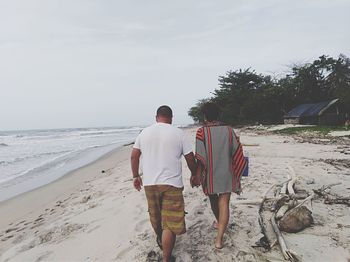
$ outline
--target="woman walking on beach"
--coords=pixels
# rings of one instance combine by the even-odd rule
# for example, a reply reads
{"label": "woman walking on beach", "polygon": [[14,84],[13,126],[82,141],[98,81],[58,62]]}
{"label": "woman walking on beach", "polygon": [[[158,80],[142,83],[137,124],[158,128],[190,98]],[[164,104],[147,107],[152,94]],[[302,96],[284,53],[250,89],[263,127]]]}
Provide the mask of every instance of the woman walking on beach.
{"label": "woman walking on beach", "polygon": [[231,192],[240,193],[241,189],[240,179],[247,165],[247,163],[243,155],[243,150],[238,138],[231,127],[219,121],[220,109],[215,103],[205,103],[202,107],[202,112],[204,115],[205,124],[197,130],[196,137],[196,152],[195,156],[198,163],[196,176],[201,178],[201,182],[205,195],[209,196],[212,211],[216,219],[214,226],[218,229],[215,241],[215,247],[219,249],[223,248],[223,236],[227,227],[229,219],[229,204]]}

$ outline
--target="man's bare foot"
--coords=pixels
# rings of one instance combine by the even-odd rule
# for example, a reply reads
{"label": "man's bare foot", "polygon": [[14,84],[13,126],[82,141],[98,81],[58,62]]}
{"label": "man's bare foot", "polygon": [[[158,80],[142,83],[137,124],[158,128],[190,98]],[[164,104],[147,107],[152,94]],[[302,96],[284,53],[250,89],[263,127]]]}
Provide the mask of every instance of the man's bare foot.
{"label": "man's bare foot", "polygon": [[218,224],[215,220],[212,225],[212,226],[214,229],[218,229]]}

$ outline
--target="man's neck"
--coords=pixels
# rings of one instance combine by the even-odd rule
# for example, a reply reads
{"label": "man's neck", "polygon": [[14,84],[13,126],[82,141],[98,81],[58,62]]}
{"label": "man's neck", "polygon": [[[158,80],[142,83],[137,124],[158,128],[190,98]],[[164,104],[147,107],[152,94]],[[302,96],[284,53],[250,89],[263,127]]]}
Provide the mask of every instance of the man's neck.
{"label": "man's neck", "polygon": [[172,124],[172,119],[160,117],[158,117],[156,121],[157,123]]}

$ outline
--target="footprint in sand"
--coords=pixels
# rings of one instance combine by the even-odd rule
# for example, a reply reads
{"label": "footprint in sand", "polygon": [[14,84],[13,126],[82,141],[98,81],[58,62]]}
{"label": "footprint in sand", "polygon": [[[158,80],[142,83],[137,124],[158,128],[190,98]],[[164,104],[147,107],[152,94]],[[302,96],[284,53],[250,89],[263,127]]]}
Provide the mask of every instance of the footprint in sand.
{"label": "footprint in sand", "polygon": [[159,255],[159,253],[152,250],[153,251],[148,252],[146,260],[146,262],[155,262],[162,261],[162,257],[160,253]]}
{"label": "footprint in sand", "polygon": [[46,258],[50,257],[48,256],[53,253],[52,251],[48,251],[44,253],[39,256],[35,261],[36,262],[45,261],[49,260]]}
{"label": "footprint in sand", "polygon": [[150,239],[150,235],[149,232],[144,232],[146,233],[142,233],[138,235],[138,238],[142,241],[148,241]]}
{"label": "footprint in sand", "polygon": [[188,213],[186,216],[186,220],[191,221],[196,220],[198,217],[199,216],[204,214],[205,206],[203,205],[199,205],[195,207],[190,211]]}
{"label": "footprint in sand", "polygon": [[123,187],[125,188],[122,188],[118,191],[123,194],[129,194],[132,190],[133,192],[133,188],[127,187]]}
{"label": "footprint in sand", "polygon": [[18,232],[19,232],[24,230],[28,227],[22,227],[24,228],[19,228],[19,229],[15,231]]}
{"label": "footprint in sand", "polygon": [[126,254],[127,255],[133,248],[131,245],[130,247],[128,247],[119,252],[116,257],[115,260],[119,261],[120,260],[124,258]]}
{"label": "footprint in sand", "polygon": [[44,218],[40,216],[43,216],[41,215],[36,219],[34,220],[34,224],[36,224],[40,223],[44,221]]}
{"label": "footprint in sand", "polygon": [[18,227],[13,227],[15,228],[10,228],[5,231],[5,234],[7,234],[11,232],[19,229]]}
{"label": "footprint in sand", "polygon": [[138,204],[134,207],[136,207],[137,213],[136,217],[138,217],[143,213],[145,212],[145,208],[143,204]]}
{"label": "footprint in sand", "polygon": [[135,227],[135,231],[139,232],[143,230],[144,229],[144,225],[148,222],[148,219],[144,219],[144,220],[139,221],[141,222],[136,223]]}
{"label": "footprint in sand", "polygon": [[70,200],[72,198],[70,197],[67,198],[62,201],[65,202],[66,202]]}
{"label": "footprint in sand", "polygon": [[43,225],[45,223],[36,223],[38,224],[33,223],[35,224],[31,227],[30,228],[30,229],[34,229]]}
{"label": "footprint in sand", "polygon": [[14,244],[17,244],[21,242],[25,239],[25,232],[23,232],[19,234],[13,239],[12,243]]}
{"label": "footprint in sand", "polygon": [[98,225],[94,227],[87,231],[88,234],[96,230],[102,226]]}
{"label": "footprint in sand", "polygon": [[9,235],[1,239],[1,241],[7,241],[9,239],[14,237],[14,235]]}
{"label": "footprint in sand", "polygon": [[19,225],[26,222],[26,220],[24,220],[16,224],[17,227]]}

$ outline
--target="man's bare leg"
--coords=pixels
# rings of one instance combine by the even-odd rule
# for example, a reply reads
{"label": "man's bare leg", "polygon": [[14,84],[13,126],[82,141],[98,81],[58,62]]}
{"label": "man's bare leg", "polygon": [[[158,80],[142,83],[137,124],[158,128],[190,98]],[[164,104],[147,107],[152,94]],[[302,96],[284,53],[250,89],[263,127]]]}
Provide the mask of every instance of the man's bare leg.
{"label": "man's bare leg", "polygon": [[226,230],[228,224],[229,218],[229,204],[231,193],[224,193],[219,195],[218,200],[219,214],[218,227],[218,231],[217,236],[215,240],[215,247],[221,249],[223,246],[223,236]]}
{"label": "man's bare leg", "polygon": [[173,232],[167,229],[165,229],[164,231],[163,229],[162,237],[163,255],[163,262],[170,262],[171,255],[175,244],[176,236]]}
{"label": "man's bare leg", "polygon": [[219,198],[217,194],[212,194],[214,195],[209,195],[209,197],[211,208],[216,219],[216,220],[213,225],[215,229],[216,228],[218,227],[219,215],[219,211],[218,200]]}

